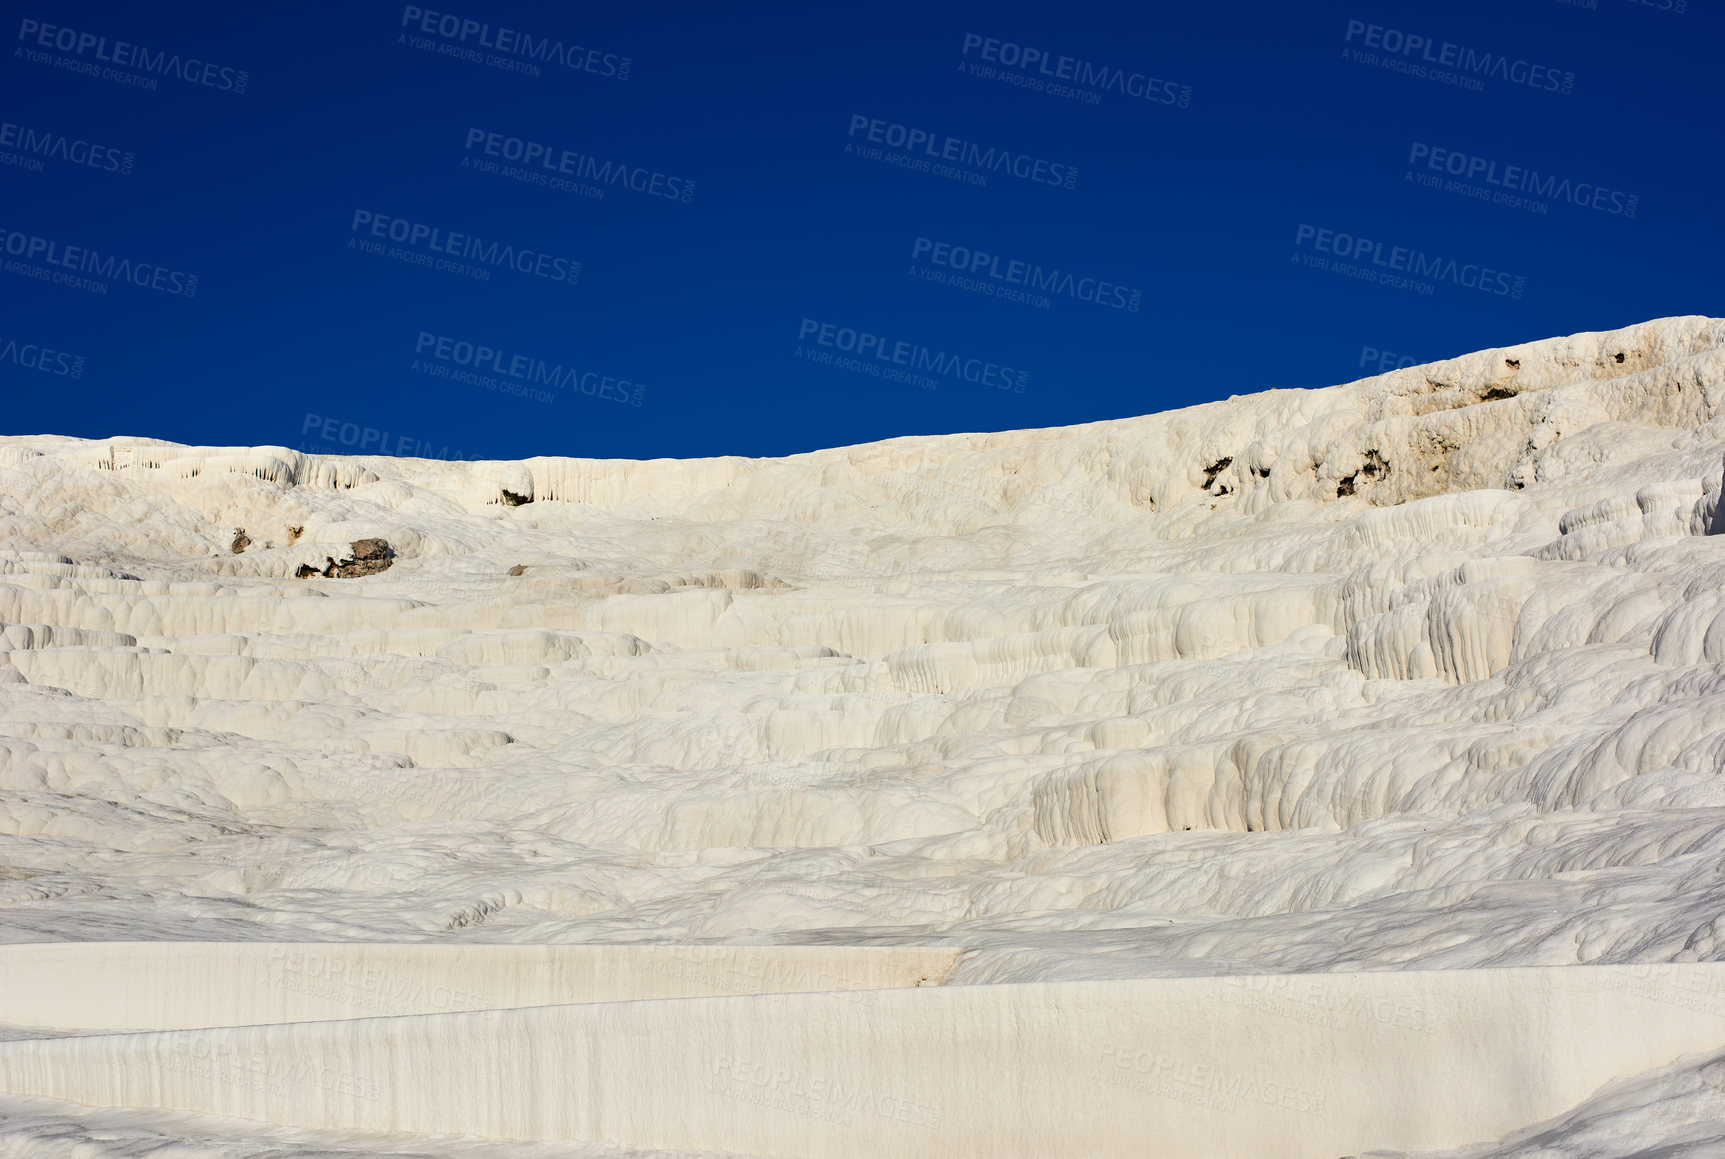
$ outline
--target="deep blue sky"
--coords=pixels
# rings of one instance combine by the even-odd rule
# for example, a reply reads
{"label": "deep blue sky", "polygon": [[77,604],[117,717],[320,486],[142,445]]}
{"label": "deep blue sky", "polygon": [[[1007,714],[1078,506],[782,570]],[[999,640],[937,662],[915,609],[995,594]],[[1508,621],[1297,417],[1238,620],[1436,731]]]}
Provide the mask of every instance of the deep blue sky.
{"label": "deep blue sky", "polygon": [[[567,5],[515,3],[67,4],[13,4],[0,102],[0,389],[6,433],[141,434],[184,442],[379,450],[461,457],[771,455],[906,434],[1020,428],[1132,415],[1273,387],[1329,385],[1406,361],[1680,313],[1721,313],[1717,49],[1725,33],[1716,0],[1525,0],[1467,7],[1431,2],[1165,4]],[[349,246],[374,240],[360,212],[525,250],[551,274],[581,262],[576,283],[501,267],[485,281]],[[603,199],[463,167],[463,160],[510,162],[467,143],[474,130],[591,158],[688,201],[606,185]],[[933,135],[935,152],[1005,157],[1031,177],[989,170],[985,186],[846,151],[848,145],[894,154],[895,125]],[[538,400],[455,380],[464,343],[498,349],[489,378],[518,386],[537,360],[578,372]],[[864,333],[902,361],[939,358],[932,387],[818,361]],[[1445,187],[1430,158],[1468,168],[1488,196],[1539,177],[1526,205],[1494,204]],[[464,47],[520,64],[547,41],[586,68],[541,61],[539,77],[433,51]],[[1020,49],[1091,70],[1060,95]],[[1056,288],[1045,306],[1000,295],[1035,266]],[[991,255],[972,288],[953,286],[950,246]],[[1341,262],[1352,238],[1370,239],[1357,277],[1301,261]],[[1414,261],[1426,265],[1425,287],[1386,285],[1385,274]],[[1078,300],[1099,284],[1137,310]],[[155,91],[65,65],[156,79]],[[95,290],[40,277],[92,278]]]}

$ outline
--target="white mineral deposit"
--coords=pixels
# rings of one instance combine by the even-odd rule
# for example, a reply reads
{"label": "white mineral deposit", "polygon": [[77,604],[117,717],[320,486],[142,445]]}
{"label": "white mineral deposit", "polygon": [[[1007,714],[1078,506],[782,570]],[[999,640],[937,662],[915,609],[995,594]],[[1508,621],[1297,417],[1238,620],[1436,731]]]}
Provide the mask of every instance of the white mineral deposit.
{"label": "white mineral deposit", "polygon": [[901,439],[775,459],[456,462],[42,435],[0,442],[0,1155],[355,1156],[1102,1157],[1305,1159],[1437,1150],[1471,1159],[1725,1153],[1725,320],[1686,316],[1490,350],[1319,390],[1275,389],[1167,413],[1058,429]]}

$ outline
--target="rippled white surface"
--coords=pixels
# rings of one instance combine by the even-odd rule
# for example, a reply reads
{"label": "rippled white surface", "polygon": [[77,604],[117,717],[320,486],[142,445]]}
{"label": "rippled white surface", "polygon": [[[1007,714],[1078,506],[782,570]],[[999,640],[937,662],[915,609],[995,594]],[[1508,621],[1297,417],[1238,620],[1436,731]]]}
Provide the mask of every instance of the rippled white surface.
{"label": "rippled white surface", "polygon": [[[1718,507],[1725,436],[1725,321],[1683,318],[1485,352],[1320,391],[1276,390],[1164,414],[1055,430],[905,439],[774,460],[445,462],[308,456],[281,448],[192,448],[141,439],[0,438],[0,940],[177,939],[843,942],[964,945],[957,983],[1335,969],[1716,960],[1725,931],[1725,544]],[[374,535],[398,552],[392,569],[363,579],[292,579]]]}

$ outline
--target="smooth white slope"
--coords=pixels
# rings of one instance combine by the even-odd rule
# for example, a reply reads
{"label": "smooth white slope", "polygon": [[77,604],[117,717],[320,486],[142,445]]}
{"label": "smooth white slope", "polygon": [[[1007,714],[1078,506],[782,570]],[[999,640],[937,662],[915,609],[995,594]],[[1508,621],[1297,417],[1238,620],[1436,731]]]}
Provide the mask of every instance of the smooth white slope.
{"label": "smooth white slope", "polygon": [[[712,1153],[647,1151],[604,1144],[489,1144],[453,1138],[271,1128],[257,1123],[176,1112],[96,1111],[53,1100],[0,1095],[5,1128],[0,1134],[0,1155],[8,1159],[45,1159],[72,1156],[161,1154],[166,1147],[180,1159],[347,1159],[373,1155],[446,1156],[450,1159],[704,1159]],[[1417,1159],[1619,1159],[1681,1155],[1688,1159],[1712,1159],[1725,1154],[1725,1054],[1689,1056],[1672,1066],[1611,1084],[1572,1111],[1489,1144],[1440,1153],[1421,1152]],[[1361,1158],[1386,1159],[1411,1153],[1374,1150]]]}
{"label": "smooth white slope", "polygon": [[1725,1039],[1725,965],[1689,963],[1648,979],[1635,966],[1323,975],[1317,989],[1276,990],[1273,979],[1184,979],[946,987],[620,1002],[151,1033],[110,1034],[0,1043],[0,1090],[99,1105],[181,1109],[294,1126],[528,1140],[606,1140],[647,1147],[717,1150],[819,1159],[935,1154],[960,1159],[1143,1156],[1148,1139],[1166,1159],[1328,1159],[1381,1143],[1411,1148],[1453,1145],[1558,1113],[1621,1072],[1646,1070]]}
{"label": "smooth white slope", "polygon": [[0,945],[0,1025],[60,1032],[193,1029],[448,1013],[571,1004],[768,993],[868,991],[939,984],[950,970],[958,951],[890,947],[786,946],[526,945],[203,942],[78,943]]}
{"label": "smooth white slope", "polygon": [[[1498,350],[1318,391],[1274,391],[1161,415],[1050,431],[903,439],[776,460],[457,464],[40,436],[0,442],[0,938],[830,942],[966,946],[953,980],[977,982],[1312,970],[1716,959],[1724,902],[1724,589],[1719,536],[1725,322],[1686,317]],[[288,579],[365,536],[384,536],[402,553],[390,572],[359,580]],[[227,550],[238,526],[254,541],[242,556]],[[530,483],[532,505],[500,502]]]}

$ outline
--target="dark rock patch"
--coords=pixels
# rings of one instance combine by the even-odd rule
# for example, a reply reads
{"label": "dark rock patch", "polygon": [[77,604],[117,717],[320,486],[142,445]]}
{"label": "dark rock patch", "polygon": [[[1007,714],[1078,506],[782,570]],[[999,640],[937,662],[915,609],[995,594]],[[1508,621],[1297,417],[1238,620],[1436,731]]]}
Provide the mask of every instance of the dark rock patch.
{"label": "dark rock patch", "polygon": [[351,543],[352,559],[337,565],[337,578],[354,578],[378,573],[392,567],[394,554],[387,542],[380,538],[368,538]]}
{"label": "dark rock patch", "polygon": [[296,573],[296,578],[357,578],[376,574],[392,567],[394,554],[387,541],[380,538],[370,538],[352,542],[350,557],[339,562],[326,556],[326,566],[320,570],[308,564],[302,564]]}
{"label": "dark rock patch", "polygon": [[1376,449],[1368,449],[1365,453],[1365,462],[1359,470],[1341,479],[1337,486],[1337,498],[1355,495],[1358,488],[1368,483],[1374,482],[1388,474],[1390,466]]}

